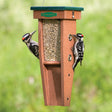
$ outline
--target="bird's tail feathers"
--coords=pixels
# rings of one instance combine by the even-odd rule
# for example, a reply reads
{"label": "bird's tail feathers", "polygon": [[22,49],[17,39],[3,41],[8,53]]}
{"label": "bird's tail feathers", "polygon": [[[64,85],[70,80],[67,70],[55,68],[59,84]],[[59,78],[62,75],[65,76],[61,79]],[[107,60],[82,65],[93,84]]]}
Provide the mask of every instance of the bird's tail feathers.
{"label": "bird's tail feathers", "polygon": [[80,66],[82,66],[82,60],[80,60]]}
{"label": "bird's tail feathers", "polygon": [[79,61],[78,59],[77,62],[76,60],[72,67],[73,69],[74,70],[77,65]]}
{"label": "bird's tail feathers", "polygon": [[74,71],[75,67],[75,62],[72,67]]}

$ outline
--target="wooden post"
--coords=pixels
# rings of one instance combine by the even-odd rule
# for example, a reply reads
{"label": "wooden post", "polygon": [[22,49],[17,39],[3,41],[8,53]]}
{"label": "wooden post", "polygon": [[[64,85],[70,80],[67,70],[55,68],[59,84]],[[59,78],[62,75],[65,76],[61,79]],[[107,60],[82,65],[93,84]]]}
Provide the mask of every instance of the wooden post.
{"label": "wooden post", "polygon": [[51,105],[68,106],[70,105],[71,95],[73,78],[74,72],[72,68],[73,62],[74,64],[74,59],[72,51],[73,43],[74,45],[74,41],[73,39],[69,39],[69,35],[72,34],[76,34],[76,21],[77,19],[81,19],[81,11],[84,9],[80,7],[31,7],[31,10],[34,10],[34,19],[38,19],[38,27],[39,47],[39,51],[40,63],[42,80],[44,96],[45,105]]}

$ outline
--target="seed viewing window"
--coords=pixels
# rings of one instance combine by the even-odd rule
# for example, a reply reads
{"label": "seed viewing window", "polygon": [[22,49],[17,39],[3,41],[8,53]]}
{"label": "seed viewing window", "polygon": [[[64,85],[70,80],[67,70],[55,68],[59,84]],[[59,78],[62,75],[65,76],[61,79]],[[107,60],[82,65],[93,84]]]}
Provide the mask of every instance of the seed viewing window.
{"label": "seed viewing window", "polygon": [[60,61],[60,42],[61,44],[60,39],[60,20],[55,20],[45,19],[47,20],[43,20],[43,33],[44,45],[43,43],[44,47],[44,57],[45,61]]}

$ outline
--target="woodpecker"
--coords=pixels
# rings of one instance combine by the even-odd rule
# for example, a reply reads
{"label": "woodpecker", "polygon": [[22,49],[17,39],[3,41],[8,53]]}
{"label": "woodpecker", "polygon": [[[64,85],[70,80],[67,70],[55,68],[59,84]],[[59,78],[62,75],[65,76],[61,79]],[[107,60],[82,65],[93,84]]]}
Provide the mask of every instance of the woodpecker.
{"label": "woodpecker", "polygon": [[73,46],[73,52],[75,63],[74,61],[73,67],[73,71],[79,62],[80,62],[80,65],[82,65],[82,63],[84,52],[84,45],[83,38],[84,36],[80,33],[75,34],[77,35],[73,35],[74,40],[76,41],[74,45]]}
{"label": "woodpecker", "polygon": [[23,41],[27,46],[32,53],[39,59],[39,48],[38,43],[32,40],[32,35],[37,31],[35,31],[31,33],[25,33],[27,34],[23,35],[22,39]]}

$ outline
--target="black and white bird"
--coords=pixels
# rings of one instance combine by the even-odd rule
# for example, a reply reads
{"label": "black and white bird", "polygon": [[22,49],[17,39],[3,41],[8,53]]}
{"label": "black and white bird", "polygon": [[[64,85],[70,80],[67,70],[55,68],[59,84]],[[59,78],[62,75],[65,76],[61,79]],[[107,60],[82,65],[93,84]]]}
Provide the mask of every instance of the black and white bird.
{"label": "black and white bird", "polygon": [[79,62],[80,62],[80,65],[82,65],[82,63],[84,52],[84,45],[83,38],[84,36],[80,33],[75,34],[77,35],[73,35],[73,37],[76,41],[73,47],[73,52],[75,63],[74,61],[73,67],[73,71]]}
{"label": "black and white bird", "polygon": [[39,59],[39,48],[38,43],[32,40],[32,35],[37,31],[35,31],[31,33],[25,33],[27,34],[23,35],[22,39],[23,41],[27,46],[32,53]]}

